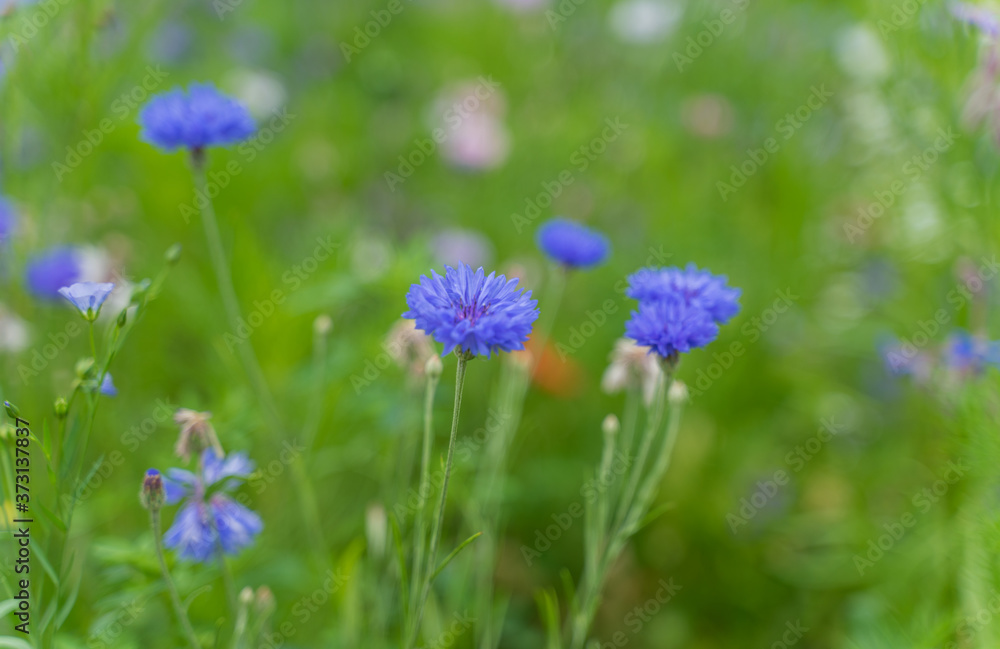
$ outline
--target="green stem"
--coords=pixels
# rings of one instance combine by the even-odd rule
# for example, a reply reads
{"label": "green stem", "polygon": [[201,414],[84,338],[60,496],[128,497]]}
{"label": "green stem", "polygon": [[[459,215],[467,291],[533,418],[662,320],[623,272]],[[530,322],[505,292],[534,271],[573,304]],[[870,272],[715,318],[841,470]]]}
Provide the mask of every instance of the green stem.
{"label": "green stem", "polygon": [[435,567],[436,557],[442,529],[448,488],[453,461],[454,450],[456,442],[460,411],[467,363],[469,359],[462,352],[458,352],[455,395],[452,423],[445,469],[445,473],[439,502],[432,532],[429,552],[427,558],[423,585],[411,631],[406,647],[410,648],[414,646],[419,636],[422,614],[428,596]]}
{"label": "green stem", "polygon": [[216,531],[216,545],[215,552],[224,584],[228,605],[231,612],[235,615],[238,611],[238,603],[234,580],[228,565],[225,559],[225,554],[221,542],[218,531]]}
{"label": "green stem", "polygon": [[426,501],[423,496],[430,490],[430,465],[433,436],[433,405],[437,387],[439,380],[439,376],[428,376],[425,392],[420,480],[418,495],[419,506],[416,513],[416,521],[413,532],[414,538],[414,546],[413,583],[411,597],[411,601],[415,601],[417,597],[418,577],[422,573],[426,543]]}
{"label": "green stem", "polygon": [[[205,198],[201,213],[203,227],[216,280],[229,326],[238,327],[241,314],[229,266],[225,254],[211,198],[209,198],[203,153],[197,153],[192,156],[193,160],[195,183],[200,194]],[[237,346],[240,356],[253,388],[269,416],[277,423],[277,409],[254,352],[251,342],[247,340]]]}
{"label": "green stem", "polygon": [[162,545],[159,510],[151,507],[150,514],[151,526],[157,555],[164,580],[171,599],[171,603],[180,622],[188,641],[193,649],[201,649],[200,645],[185,611],[182,606],[176,587],[169,572]]}

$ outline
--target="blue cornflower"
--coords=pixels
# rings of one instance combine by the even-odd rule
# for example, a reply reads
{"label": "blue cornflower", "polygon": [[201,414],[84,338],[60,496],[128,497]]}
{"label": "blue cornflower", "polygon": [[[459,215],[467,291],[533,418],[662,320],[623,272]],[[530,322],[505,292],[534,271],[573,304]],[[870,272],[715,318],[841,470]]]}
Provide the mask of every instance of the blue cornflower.
{"label": "blue cornflower", "polygon": [[716,338],[720,329],[709,312],[699,306],[673,296],[665,299],[640,302],[638,311],[633,311],[625,326],[626,335],[640,345],[649,347],[663,358],[676,360],[677,355],[708,344]]}
{"label": "blue cornflower", "polygon": [[691,263],[684,270],[675,267],[659,268],[644,268],[629,276],[629,288],[625,291],[628,296],[641,302],[676,297],[689,304],[694,305],[708,312],[714,321],[719,324],[724,324],[739,312],[740,308],[738,300],[741,294],[741,289],[729,287],[725,276],[715,275],[706,270],[699,270],[695,264]]}
{"label": "blue cornflower", "polygon": [[117,388],[113,384],[112,378],[110,373],[106,373],[99,388],[99,392],[104,395],[112,397],[117,396],[118,392]]}
{"label": "blue cornflower", "polygon": [[889,373],[895,376],[911,376],[920,381],[924,381],[929,378],[933,369],[933,362],[931,357],[926,353],[919,350],[911,343],[894,340],[888,340],[880,345],[879,350],[885,366]]}
{"label": "blue cornflower", "polygon": [[960,372],[980,373],[989,365],[1000,366],[1000,341],[991,341],[979,336],[975,336],[963,331],[957,331],[952,334],[947,343],[944,352],[944,358],[947,365],[951,368]]}
{"label": "blue cornflower", "polygon": [[17,214],[16,210],[11,202],[5,198],[0,197],[0,244],[13,235],[17,228]]}
{"label": "blue cornflower", "polygon": [[537,245],[550,258],[570,268],[583,268],[595,266],[605,260],[610,250],[610,243],[604,235],[579,223],[563,218],[554,218],[543,224],[537,232]]}
{"label": "blue cornflower", "polygon": [[419,284],[412,285],[406,297],[409,310],[401,316],[415,320],[415,326],[445,345],[444,355],[457,348],[465,353],[489,358],[492,352],[521,350],[531,331],[533,322],[538,318],[537,300],[530,299],[532,292],[517,289],[518,278],[507,280],[504,275],[485,274],[483,267],[474,272],[469,265],[459,263],[457,270],[447,265],[444,277],[432,270],[430,278],[422,275]]}
{"label": "blue cornflower", "polygon": [[185,500],[171,527],[164,536],[164,544],[178,552],[181,558],[202,562],[210,561],[218,545],[227,554],[235,554],[252,543],[263,528],[263,523],[256,513],[236,502],[228,494],[254,469],[254,465],[244,453],[233,453],[223,457],[217,456],[214,448],[206,448],[202,453],[200,471],[195,473],[179,469],[171,469],[163,480],[167,505]]}
{"label": "blue cornflower", "polygon": [[995,38],[1000,35],[1000,20],[994,12],[985,7],[959,2],[951,2],[949,8],[954,17],[963,22],[973,25],[981,30],[989,36]]}
{"label": "blue cornflower", "polygon": [[242,103],[221,93],[211,84],[192,83],[186,92],[180,88],[156,95],[150,99],[139,115],[142,130],[140,138],[169,152],[181,147],[197,150],[210,146],[232,144],[246,139],[255,132],[256,127],[249,111]]}
{"label": "blue cornflower", "polygon": [[24,270],[28,291],[37,297],[52,299],[58,299],[60,295],[59,290],[76,282],[82,274],[81,255],[76,249],[69,247],[54,247],[34,256],[28,261]]}
{"label": "blue cornflower", "polygon": [[112,283],[79,282],[66,287],[60,288],[58,292],[75,306],[87,320],[92,321],[96,319],[103,304],[116,286]]}

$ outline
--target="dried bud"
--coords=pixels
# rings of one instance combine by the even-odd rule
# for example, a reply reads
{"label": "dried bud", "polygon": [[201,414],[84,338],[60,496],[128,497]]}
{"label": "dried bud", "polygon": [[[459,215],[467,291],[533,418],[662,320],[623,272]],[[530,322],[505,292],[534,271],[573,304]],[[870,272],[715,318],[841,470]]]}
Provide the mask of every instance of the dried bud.
{"label": "dried bud", "polygon": [[155,469],[149,469],[146,473],[144,478],[140,495],[140,501],[145,508],[152,511],[156,511],[160,509],[165,501],[165,492],[161,475],[159,471]]}
{"label": "dried bud", "polygon": [[670,387],[668,394],[668,399],[671,404],[679,404],[687,402],[689,397],[689,393],[685,384],[679,380],[675,380]]}
{"label": "dried bud", "polygon": [[7,413],[9,417],[15,419],[19,417],[19,409],[14,405],[8,401],[4,401],[4,406]]}
{"label": "dried bud", "polygon": [[55,400],[54,406],[54,410],[55,414],[58,419],[63,419],[67,416],[68,410],[68,404],[65,398],[60,397]]}
{"label": "dried bud", "polygon": [[167,264],[172,266],[177,264],[181,256],[182,248],[181,244],[176,243],[167,249],[164,257]]}
{"label": "dried bud", "polygon": [[331,332],[333,324],[330,316],[323,314],[314,319],[314,332],[320,336],[327,336]]}
{"label": "dried bud", "polygon": [[428,377],[433,380],[439,379],[443,371],[443,364],[439,356],[437,354],[430,356],[425,364],[425,372]]}
{"label": "dried bud", "polygon": [[380,503],[373,503],[367,507],[365,517],[365,529],[368,545],[368,549],[372,556],[379,557],[383,556],[387,546],[388,530],[388,522],[385,508]]}
{"label": "dried bud", "polygon": [[254,593],[251,587],[247,586],[242,589],[239,596],[239,602],[242,607],[247,607],[254,602]]}
{"label": "dried bud", "polygon": [[620,424],[618,418],[613,414],[608,414],[602,422],[602,430],[605,435],[611,436],[617,434],[620,429]]}
{"label": "dried bud", "polygon": [[193,455],[200,455],[203,450],[209,447],[214,448],[218,456],[222,458],[224,454],[213,427],[209,422],[211,416],[211,412],[199,412],[189,409],[181,408],[174,414],[174,421],[181,429],[175,448],[175,454],[187,463]]}
{"label": "dried bud", "polygon": [[265,586],[260,586],[257,590],[256,596],[255,609],[258,616],[262,619],[269,617],[273,613],[276,608],[276,602],[273,593],[269,587]]}

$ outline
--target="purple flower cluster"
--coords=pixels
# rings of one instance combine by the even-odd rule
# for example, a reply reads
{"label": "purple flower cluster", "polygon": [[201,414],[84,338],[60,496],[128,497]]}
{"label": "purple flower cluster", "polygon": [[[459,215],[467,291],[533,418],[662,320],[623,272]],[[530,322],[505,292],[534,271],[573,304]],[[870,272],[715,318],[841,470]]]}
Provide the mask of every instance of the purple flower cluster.
{"label": "purple flower cluster", "polygon": [[610,243],[604,235],[583,225],[567,219],[556,218],[548,221],[540,227],[537,233],[537,242],[540,249],[551,259],[569,268],[585,268],[594,266],[604,262],[610,251]]}
{"label": "purple flower cluster", "polygon": [[141,139],[168,151],[183,148],[198,150],[211,146],[232,144],[246,139],[255,132],[256,126],[248,109],[238,101],[221,93],[213,85],[192,83],[186,92],[179,88],[154,96],[143,109],[139,116],[139,121],[142,127]]}
{"label": "purple flower cluster", "polygon": [[960,376],[979,375],[989,367],[1000,367],[1000,341],[991,341],[984,337],[956,329],[938,349],[923,350],[908,341],[892,341],[880,345],[880,354],[887,371],[894,376],[909,376],[919,383],[929,382],[936,367],[942,367]]}
{"label": "purple flower cluster", "polygon": [[254,465],[244,453],[233,453],[221,457],[210,447],[203,450],[199,471],[195,473],[180,469],[170,469],[163,480],[167,505],[186,500],[163,539],[166,547],[176,550],[181,558],[202,562],[208,562],[219,547],[227,554],[235,554],[252,543],[263,528],[263,523],[257,514],[232,499],[229,494],[254,469]]}
{"label": "purple flower cluster", "polygon": [[416,326],[444,345],[444,355],[457,348],[464,353],[488,357],[500,350],[509,352],[523,349],[538,316],[537,301],[531,299],[531,292],[516,288],[519,280],[492,273],[486,276],[483,268],[474,271],[467,264],[459,264],[457,269],[447,266],[444,277],[432,270],[430,277],[421,276],[419,284],[412,285],[405,299],[409,308],[401,317],[415,320]]}
{"label": "purple flower cluster", "polygon": [[706,345],[717,337],[720,324],[727,322],[739,312],[740,289],[729,287],[725,276],[718,276],[689,264],[687,268],[647,268],[639,270],[628,278],[629,284],[626,294],[639,302],[639,311],[633,311],[626,325],[626,335],[640,345],[649,347],[665,359],[675,359],[678,355]]}

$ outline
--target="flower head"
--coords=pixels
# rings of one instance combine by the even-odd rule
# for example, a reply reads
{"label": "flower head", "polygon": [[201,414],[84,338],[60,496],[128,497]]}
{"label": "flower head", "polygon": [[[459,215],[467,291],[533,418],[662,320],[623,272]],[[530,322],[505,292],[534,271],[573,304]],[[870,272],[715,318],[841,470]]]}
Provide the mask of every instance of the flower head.
{"label": "flower head", "polygon": [[952,369],[962,373],[981,373],[988,365],[1000,366],[1000,341],[993,341],[961,331],[957,331],[949,338],[944,351],[944,358],[947,365]]}
{"label": "flower head", "polygon": [[385,347],[396,362],[403,369],[408,370],[411,376],[418,377],[423,375],[429,357],[436,357],[436,351],[429,336],[417,329],[413,320],[403,319],[395,324],[389,332],[385,341]]}
{"label": "flower head", "polygon": [[691,263],[683,270],[675,267],[661,268],[644,268],[629,276],[629,287],[626,292],[628,296],[641,302],[663,300],[674,298],[706,311],[717,324],[724,324],[739,312],[740,308],[738,300],[741,294],[741,289],[729,287],[725,276],[715,275],[706,270],[699,270],[695,264]]}
{"label": "flower head", "polygon": [[610,250],[608,239],[602,234],[583,225],[567,219],[555,218],[544,223],[537,232],[537,242],[540,249],[550,258],[568,267],[583,268],[595,266],[605,260]]}
{"label": "flower head", "polygon": [[15,233],[17,226],[17,213],[12,203],[5,198],[0,197],[0,243],[6,240]]}
{"label": "flower head", "polygon": [[640,302],[638,311],[633,311],[630,320],[625,323],[626,335],[641,345],[649,347],[663,358],[675,358],[680,353],[685,353],[695,348],[702,347],[714,340],[718,335],[719,327],[708,312],[696,303],[690,303],[676,297],[666,299]]}
{"label": "flower head", "polygon": [[96,319],[99,314],[101,307],[116,285],[112,283],[78,282],[66,287],[60,288],[58,292],[75,306],[87,320],[92,321]]}
{"label": "flower head", "polygon": [[537,301],[530,299],[532,292],[517,289],[518,279],[507,280],[504,275],[485,274],[483,268],[473,271],[468,265],[460,264],[457,269],[447,266],[444,277],[431,271],[431,277],[421,276],[419,284],[412,285],[406,297],[409,310],[401,317],[414,319],[418,328],[433,336],[435,340],[444,344],[444,355],[457,348],[464,353],[488,356],[499,350],[509,351],[522,349],[538,316]]}
{"label": "flower head", "polygon": [[58,299],[60,289],[77,281],[82,276],[82,260],[80,252],[70,247],[54,247],[32,257],[27,263],[25,269],[26,284],[29,292],[37,297],[53,299]]}
{"label": "flower head", "polygon": [[141,139],[168,151],[183,148],[199,150],[209,146],[226,145],[244,140],[254,133],[256,127],[248,109],[238,101],[221,93],[213,85],[192,83],[186,92],[179,88],[154,96],[145,106],[139,116],[139,121],[142,127]]}
{"label": "flower head", "polygon": [[887,371],[894,376],[911,376],[915,379],[922,382],[930,378],[933,368],[933,361],[930,355],[919,350],[911,343],[894,340],[884,342],[880,346],[879,351]]}
{"label": "flower head", "polygon": [[117,396],[118,392],[113,383],[112,378],[110,373],[105,373],[101,384],[99,388],[99,392],[104,395],[111,397]]}
{"label": "flower head", "polygon": [[252,543],[263,528],[263,523],[257,514],[232,499],[229,494],[255,467],[245,454],[237,453],[219,457],[211,447],[203,451],[200,470],[196,473],[173,468],[163,480],[167,505],[185,500],[171,527],[164,536],[164,544],[178,552],[181,558],[202,562],[210,561],[218,546],[227,554],[235,554]]}
{"label": "flower head", "polygon": [[223,452],[217,436],[213,427],[210,422],[211,412],[198,412],[190,409],[182,408],[177,410],[174,416],[174,421],[180,428],[180,433],[175,448],[175,454],[186,462],[190,460],[192,454],[197,455],[204,449],[210,447],[214,449],[217,456],[222,456]]}
{"label": "flower head", "polygon": [[951,2],[949,8],[952,14],[956,19],[976,27],[992,38],[997,38],[1000,34],[1000,18],[992,11],[984,7],[960,2]]}
{"label": "flower head", "polygon": [[644,400],[647,405],[651,404],[654,398],[659,377],[661,371],[655,356],[650,353],[650,348],[638,345],[633,340],[622,338],[617,341],[610,356],[610,363],[602,376],[601,387],[606,393],[613,394],[629,388],[641,388]]}

